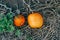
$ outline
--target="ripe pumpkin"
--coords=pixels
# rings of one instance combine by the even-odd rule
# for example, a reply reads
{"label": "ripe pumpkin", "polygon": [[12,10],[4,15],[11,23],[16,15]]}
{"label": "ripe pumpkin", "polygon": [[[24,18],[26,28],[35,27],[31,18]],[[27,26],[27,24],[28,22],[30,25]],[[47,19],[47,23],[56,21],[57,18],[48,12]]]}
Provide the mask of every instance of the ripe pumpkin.
{"label": "ripe pumpkin", "polygon": [[18,27],[19,27],[23,25],[24,25],[25,21],[25,19],[23,15],[18,15],[14,17],[14,25]]}
{"label": "ripe pumpkin", "polygon": [[43,18],[41,14],[37,12],[32,12],[28,17],[28,23],[31,28],[41,28],[43,24]]}

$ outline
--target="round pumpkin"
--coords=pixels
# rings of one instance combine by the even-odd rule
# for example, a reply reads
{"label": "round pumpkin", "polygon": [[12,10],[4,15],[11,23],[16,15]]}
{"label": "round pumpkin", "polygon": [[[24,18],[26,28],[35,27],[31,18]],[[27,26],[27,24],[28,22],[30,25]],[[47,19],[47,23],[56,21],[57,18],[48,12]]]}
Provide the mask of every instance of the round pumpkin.
{"label": "round pumpkin", "polygon": [[28,23],[31,28],[41,28],[43,24],[43,19],[42,15],[38,12],[34,12],[30,13],[30,15],[28,17]]}
{"label": "round pumpkin", "polygon": [[14,17],[14,25],[18,27],[19,27],[23,25],[24,25],[25,21],[25,19],[23,15],[18,15]]}

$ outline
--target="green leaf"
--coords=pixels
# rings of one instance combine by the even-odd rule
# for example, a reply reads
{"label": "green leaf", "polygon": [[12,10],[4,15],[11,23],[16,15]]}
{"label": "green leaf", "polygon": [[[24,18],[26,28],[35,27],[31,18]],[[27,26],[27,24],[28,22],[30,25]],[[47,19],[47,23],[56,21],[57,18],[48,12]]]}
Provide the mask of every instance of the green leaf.
{"label": "green leaf", "polygon": [[0,32],[3,32],[3,28],[1,26],[0,28]]}
{"label": "green leaf", "polygon": [[4,17],[3,20],[4,24],[7,24],[8,22],[7,17]]}
{"label": "green leaf", "polygon": [[0,32],[3,32],[4,30],[3,25],[0,25]]}
{"label": "green leaf", "polygon": [[32,37],[28,35],[27,38],[27,40],[32,40]]}
{"label": "green leaf", "polygon": [[6,31],[9,32],[13,32],[15,29],[15,27],[11,25],[9,26],[8,26]]}
{"label": "green leaf", "polygon": [[[15,30],[15,26],[14,28],[12,18],[13,17],[12,13],[7,13],[6,15],[0,14],[1,15],[0,22],[0,32],[4,31],[9,32],[13,32]],[[2,26],[3,26],[3,27],[2,28]]]}
{"label": "green leaf", "polygon": [[8,23],[13,25],[13,20],[11,18],[8,22],[10,22]]}
{"label": "green leaf", "polygon": [[13,17],[12,13],[7,13],[7,15],[6,15],[8,18],[9,19]]}
{"label": "green leaf", "polygon": [[17,29],[15,35],[17,36],[21,35],[21,31]]}
{"label": "green leaf", "polygon": [[9,27],[11,28],[11,32],[13,32],[15,29],[16,28],[12,25]]}

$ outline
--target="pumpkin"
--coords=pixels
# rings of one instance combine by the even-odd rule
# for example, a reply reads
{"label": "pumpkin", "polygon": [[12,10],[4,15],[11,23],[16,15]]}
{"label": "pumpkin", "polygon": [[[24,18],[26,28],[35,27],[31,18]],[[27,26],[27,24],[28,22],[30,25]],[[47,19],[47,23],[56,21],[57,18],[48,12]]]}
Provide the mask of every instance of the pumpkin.
{"label": "pumpkin", "polygon": [[42,15],[38,12],[33,12],[29,14],[28,17],[28,23],[31,28],[41,28],[43,24],[43,19]]}
{"label": "pumpkin", "polygon": [[25,21],[25,17],[22,15],[18,15],[14,17],[14,25],[18,27],[20,27],[20,26],[24,25]]}

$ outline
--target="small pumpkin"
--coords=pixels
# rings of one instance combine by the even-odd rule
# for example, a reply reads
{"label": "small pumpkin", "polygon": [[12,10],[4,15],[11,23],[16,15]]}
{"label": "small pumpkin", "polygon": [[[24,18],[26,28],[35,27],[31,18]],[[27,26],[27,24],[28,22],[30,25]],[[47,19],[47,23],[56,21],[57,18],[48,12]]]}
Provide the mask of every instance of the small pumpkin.
{"label": "small pumpkin", "polygon": [[24,25],[25,21],[25,17],[22,15],[18,15],[14,17],[14,25],[18,27],[20,27],[20,26]]}
{"label": "small pumpkin", "polygon": [[41,28],[43,24],[43,19],[42,15],[38,12],[34,12],[30,13],[30,15],[28,17],[28,23],[31,28]]}

